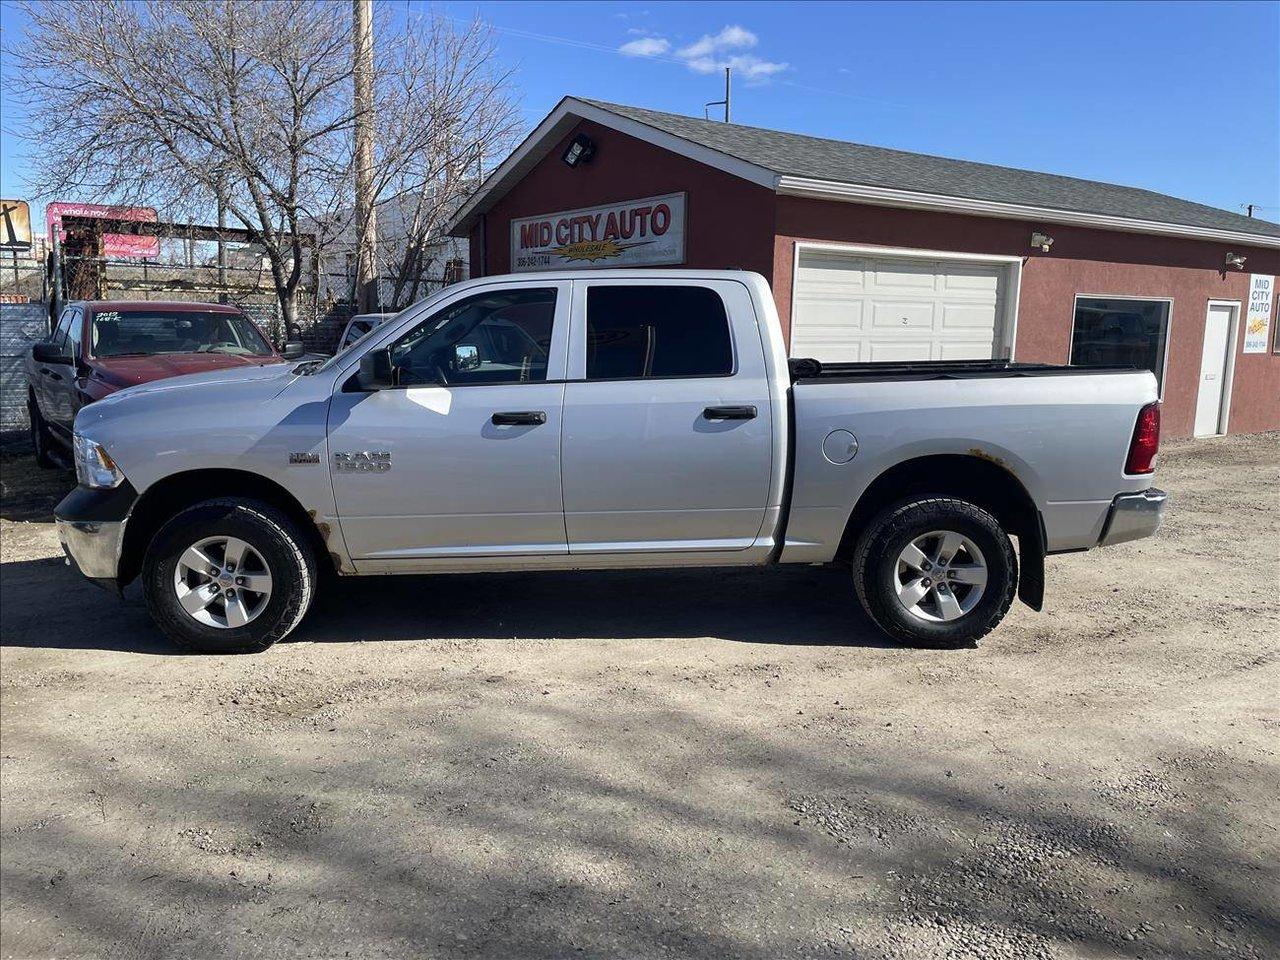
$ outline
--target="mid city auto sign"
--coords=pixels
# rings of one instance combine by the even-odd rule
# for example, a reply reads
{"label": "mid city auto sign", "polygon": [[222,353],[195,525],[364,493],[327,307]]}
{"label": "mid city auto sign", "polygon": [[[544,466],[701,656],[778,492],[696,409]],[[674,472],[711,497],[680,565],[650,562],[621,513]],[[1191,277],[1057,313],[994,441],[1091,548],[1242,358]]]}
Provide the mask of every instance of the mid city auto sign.
{"label": "mid city auto sign", "polygon": [[511,224],[511,271],[516,272],[568,268],[679,265],[685,260],[686,194],[678,193],[565,211],[515,220]]}

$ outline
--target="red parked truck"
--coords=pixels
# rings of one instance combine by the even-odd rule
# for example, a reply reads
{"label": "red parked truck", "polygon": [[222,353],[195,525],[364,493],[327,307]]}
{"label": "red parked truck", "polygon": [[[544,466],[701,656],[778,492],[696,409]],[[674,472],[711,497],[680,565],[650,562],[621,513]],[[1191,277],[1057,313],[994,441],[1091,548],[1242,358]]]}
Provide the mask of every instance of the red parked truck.
{"label": "red parked truck", "polygon": [[63,452],[70,453],[73,421],[79,408],[126,387],[180,375],[285,362],[303,356],[302,343],[289,343],[278,353],[244,312],[233,304],[143,301],[85,301],[68,303],[49,339],[34,344],[26,362],[30,429],[37,458],[42,466],[52,466]]}

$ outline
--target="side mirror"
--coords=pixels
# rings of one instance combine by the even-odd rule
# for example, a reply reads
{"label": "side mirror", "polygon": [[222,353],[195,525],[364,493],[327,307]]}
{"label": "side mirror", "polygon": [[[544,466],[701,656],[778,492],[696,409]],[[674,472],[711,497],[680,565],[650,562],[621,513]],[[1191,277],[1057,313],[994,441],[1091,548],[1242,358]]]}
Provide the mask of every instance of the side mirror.
{"label": "side mirror", "polygon": [[391,361],[389,347],[369,351],[361,357],[359,364],[359,383],[361,388],[365,390],[379,390],[395,386],[394,370]]}
{"label": "side mirror", "polygon": [[34,344],[32,348],[32,355],[34,360],[39,363],[62,365],[69,365],[74,361],[70,355],[62,353],[54,343],[45,341]]}
{"label": "side mirror", "polygon": [[305,354],[305,347],[302,341],[290,341],[285,343],[281,353],[282,357],[287,360],[292,360],[299,359]]}
{"label": "side mirror", "polygon": [[459,371],[468,371],[478,369],[482,366],[478,348],[474,345],[464,344],[455,345],[455,369]]}

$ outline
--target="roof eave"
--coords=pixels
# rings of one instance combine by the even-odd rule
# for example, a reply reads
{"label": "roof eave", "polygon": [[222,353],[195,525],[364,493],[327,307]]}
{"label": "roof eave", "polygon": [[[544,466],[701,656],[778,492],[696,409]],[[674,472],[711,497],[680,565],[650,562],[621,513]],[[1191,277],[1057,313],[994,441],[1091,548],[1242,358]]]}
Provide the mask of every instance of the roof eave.
{"label": "roof eave", "polygon": [[1163,222],[997,201],[974,199],[784,175],[778,180],[777,193],[784,195],[912,209],[1005,219],[1031,220],[1108,230],[1228,242],[1268,248],[1280,248],[1280,237],[1252,233]]}
{"label": "roof eave", "polygon": [[448,223],[445,232],[452,236],[466,236],[480,215],[492,207],[534,166],[541,161],[546,150],[582,120],[593,121],[772,190],[776,189],[779,177],[775,172],[627,117],[616,114],[573,97],[565,97],[499,167],[495,169]]}

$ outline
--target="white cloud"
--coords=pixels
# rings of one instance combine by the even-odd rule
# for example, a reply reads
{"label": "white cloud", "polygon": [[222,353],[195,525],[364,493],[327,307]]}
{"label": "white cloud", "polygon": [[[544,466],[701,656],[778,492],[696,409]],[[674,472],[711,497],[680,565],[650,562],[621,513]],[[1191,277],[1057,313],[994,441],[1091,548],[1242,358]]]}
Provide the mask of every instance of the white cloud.
{"label": "white cloud", "polygon": [[696,61],[690,61],[686,64],[696,72],[703,73],[721,72],[725,67],[731,67],[735,75],[750,81],[763,81],[790,68],[788,63],[767,61],[750,54],[744,54],[716,60],[708,58]]}
{"label": "white cloud", "polygon": [[697,41],[677,51],[677,56],[689,60],[699,60],[723,51],[756,47],[759,38],[753,33],[738,25],[727,25],[717,34],[704,36]]}
{"label": "white cloud", "polygon": [[[757,46],[760,40],[756,34],[739,25],[727,25],[718,33],[705,35],[696,41],[673,51],[670,41],[656,34],[650,34],[624,44],[619,48],[619,52],[633,57],[655,57],[670,54],[696,73],[703,74],[717,73],[729,66],[744,81],[762,83],[789,68],[788,63],[769,61],[746,51]],[[633,28],[627,32],[632,35],[640,34],[640,30]]]}
{"label": "white cloud", "polygon": [[619,52],[627,56],[644,57],[657,56],[667,53],[671,47],[669,41],[660,37],[643,37],[624,44],[619,48]]}

